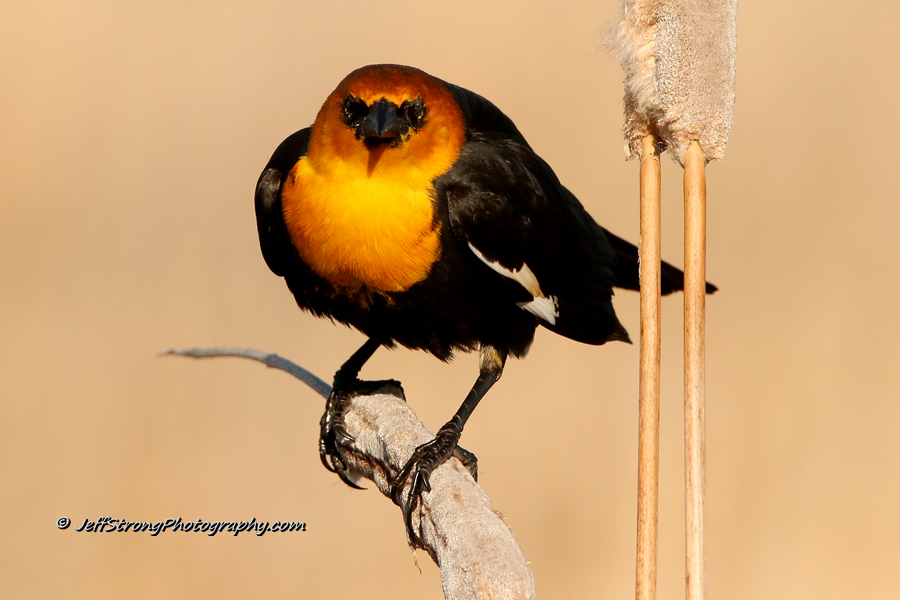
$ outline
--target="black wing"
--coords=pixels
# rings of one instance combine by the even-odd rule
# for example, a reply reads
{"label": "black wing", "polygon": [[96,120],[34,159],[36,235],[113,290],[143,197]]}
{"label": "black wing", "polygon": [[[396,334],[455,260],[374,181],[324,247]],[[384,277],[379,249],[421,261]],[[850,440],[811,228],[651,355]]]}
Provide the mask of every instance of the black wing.
{"label": "black wing", "polygon": [[533,273],[542,293],[551,304],[545,306],[544,316],[535,316],[539,323],[560,334],[585,343],[601,344],[611,340],[629,340],[610,303],[615,281],[615,254],[603,230],[589,215],[575,197],[562,186],[549,165],[536,155],[511,120],[488,100],[472,92],[451,84],[446,84],[462,110],[467,125],[467,142],[452,169],[436,181],[437,196],[447,200],[451,228],[457,239],[475,261],[487,261],[494,271],[521,274],[526,268]]}
{"label": "black wing", "polygon": [[295,164],[306,154],[310,136],[311,128],[306,128],[291,135],[280,144],[263,171],[257,183],[255,198],[255,206],[260,244],[264,259],[269,267],[276,275],[285,276],[289,269],[288,261],[296,254],[296,250],[290,244],[282,213],[281,192],[283,182]]}
{"label": "black wing", "polygon": [[[529,293],[519,306],[534,313],[539,323],[561,335],[586,343],[601,344],[611,340],[629,340],[616,316],[611,301],[614,278],[615,254],[602,229],[588,214],[574,196],[562,186],[549,166],[514,136],[501,132],[486,132],[474,130],[452,169],[436,181],[437,198],[446,199],[452,232],[473,260],[488,263],[477,268],[492,269]],[[513,278],[530,271],[535,277],[537,286],[513,282]],[[542,311],[533,306],[526,308],[539,294],[544,300]]]}
{"label": "black wing", "polygon": [[[525,149],[532,150],[527,142],[511,120],[491,102],[475,93],[455,85],[443,82],[453,95],[463,112],[466,122],[469,140],[475,140],[484,135],[516,142]],[[631,290],[640,290],[638,251],[636,246],[604,229],[605,237],[615,253],[613,286]],[[682,270],[662,261],[661,280],[661,293],[665,295],[682,290],[684,283]],[[569,201],[578,206],[577,212],[581,212],[591,219],[573,196]],[[540,161],[552,177],[556,185],[561,187],[547,164]],[[718,290],[713,284],[707,283],[706,292],[710,294]],[[568,190],[563,190],[566,195],[571,196]]]}

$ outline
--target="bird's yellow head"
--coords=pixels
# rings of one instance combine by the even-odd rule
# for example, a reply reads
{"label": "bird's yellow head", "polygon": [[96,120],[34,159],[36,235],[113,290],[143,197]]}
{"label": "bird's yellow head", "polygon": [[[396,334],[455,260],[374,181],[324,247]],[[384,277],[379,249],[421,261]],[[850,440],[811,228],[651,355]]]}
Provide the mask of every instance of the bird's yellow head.
{"label": "bird's yellow head", "polygon": [[451,93],[440,81],[420,70],[411,67],[392,65],[373,65],[358,69],[349,74],[330,95],[320,110],[313,126],[307,157],[317,171],[339,170],[364,172],[367,177],[375,175],[395,176],[403,172],[418,171],[432,179],[446,172],[454,162],[465,140],[465,125],[462,113]]}

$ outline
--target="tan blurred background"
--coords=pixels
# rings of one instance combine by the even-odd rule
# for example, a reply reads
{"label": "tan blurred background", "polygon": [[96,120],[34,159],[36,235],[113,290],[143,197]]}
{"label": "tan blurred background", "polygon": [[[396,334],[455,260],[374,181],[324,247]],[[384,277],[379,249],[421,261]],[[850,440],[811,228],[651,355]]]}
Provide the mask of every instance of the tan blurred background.
{"label": "tan blurred background", "polygon": [[[170,346],[243,345],[279,352],[327,378],[362,340],[362,335],[300,313],[283,283],[268,271],[258,249],[252,203],[255,180],[278,142],[312,121],[319,104],[349,70],[373,62],[409,63],[483,94],[504,109],[602,225],[637,241],[637,164],[622,161],[620,69],[596,44],[617,2],[386,3],[364,2],[59,2],[7,3],[0,26],[0,596],[6,598],[441,598],[437,569],[420,553],[421,575],[406,545],[398,509],[373,491],[353,492],[320,466],[315,446],[322,400],[284,374],[234,359],[206,362],[155,356]],[[708,301],[708,585],[710,598],[895,599],[900,581],[900,237],[894,144],[899,135],[899,4],[760,0],[740,4],[737,115],[726,160],[709,168],[709,276],[722,290]],[[463,445],[479,456],[482,482],[517,534],[544,598],[627,598],[633,594],[638,348],[621,344],[593,349],[543,332],[526,362],[514,362],[467,427]],[[681,296],[664,302],[660,599],[682,596]],[[435,428],[452,414],[474,378],[477,358],[463,355],[451,365],[403,349],[377,353],[363,375],[400,378],[419,417]],[[305,520],[307,533],[228,536],[77,533],[57,530],[56,518],[93,519],[106,515],[131,520]],[[664,257],[681,265],[681,169],[664,161]],[[634,337],[638,334],[637,293],[619,292],[616,309]]]}

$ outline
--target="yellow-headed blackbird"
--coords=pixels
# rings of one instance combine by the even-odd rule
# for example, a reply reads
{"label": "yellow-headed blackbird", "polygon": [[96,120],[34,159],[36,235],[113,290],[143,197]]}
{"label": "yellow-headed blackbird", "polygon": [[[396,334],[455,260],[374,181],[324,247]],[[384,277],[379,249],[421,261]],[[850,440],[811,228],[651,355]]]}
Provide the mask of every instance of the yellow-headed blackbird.
{"label": "yellow-headed blackbird", "polygon": [[[411,541],[410,517],[433,469],[454,454],[465,422],[481,398],[499,378],[508,355],[525,356],[539,325],[579,342],[598,345],[611,340],[630,341],[611,304],[612,286],[639,289],[636,247],[602,229],[529,145],[511,120],[486,98],[407,66],[374,65],[351,72],[327,98],[312,126],[292,134],[277,148],[259,180],[256,191],[258,230],[264,258],[273,272],[284,277],[301,308],[355,327],[370,338],[336,373],[334,389],[322,421],[320,447],[324,464],[348,482],[334,445],[348,439],[340,416],[361,367],[378,347],[399,344],[448,360],[455,351],[481,350],[480,375],[453,419],[440,429],[434,441],[419,448],[392,485],[397,504],[410,474],[413,482],[404,509]],[[664,263],[662,292],[683,289],[683,273]]]}

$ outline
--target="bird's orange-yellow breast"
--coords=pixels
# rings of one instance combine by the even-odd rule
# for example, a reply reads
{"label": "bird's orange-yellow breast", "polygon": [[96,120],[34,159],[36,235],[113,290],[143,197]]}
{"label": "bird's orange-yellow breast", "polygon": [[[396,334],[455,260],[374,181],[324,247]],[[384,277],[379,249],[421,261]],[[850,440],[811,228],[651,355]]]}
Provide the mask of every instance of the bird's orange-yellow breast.
{"label": "bird's orange-yellow breast", "polygon": [[318,275],[340,286],[355,288],[363,285],[374,291],[383,292],[403,291],[427,276],[432,265],[439,257],[439,228],[435,226],[429,182],[363,177],[337,173],[324,174],[316,172],[305,159],[299,162],[286,182],[283,197],[285,217],[290,235],[302,258]]}
{"label": "bird's orange-yellow breast", "polygon": [[[339,286],[356,289],[363,286],[375,292],[401,292],[427,277],[440,252],[440,228],[434,213],[433,181],[451,167],[464,143],[465,130],[461,111],[448,90],[430,76],[411,68],[380,66],[363,68],[350,74],[327,99],[314,123],[307,155],[296,164],[282,187],[282,209],[288,232],[302,259],[318,275]],[[421,96],[426,106],[426,123],[417,131],[413,131],[396,147],[384,145],[368,148],[340,118],[341,105],[349,93],[371,104],[383,98],[398,104]]]}

